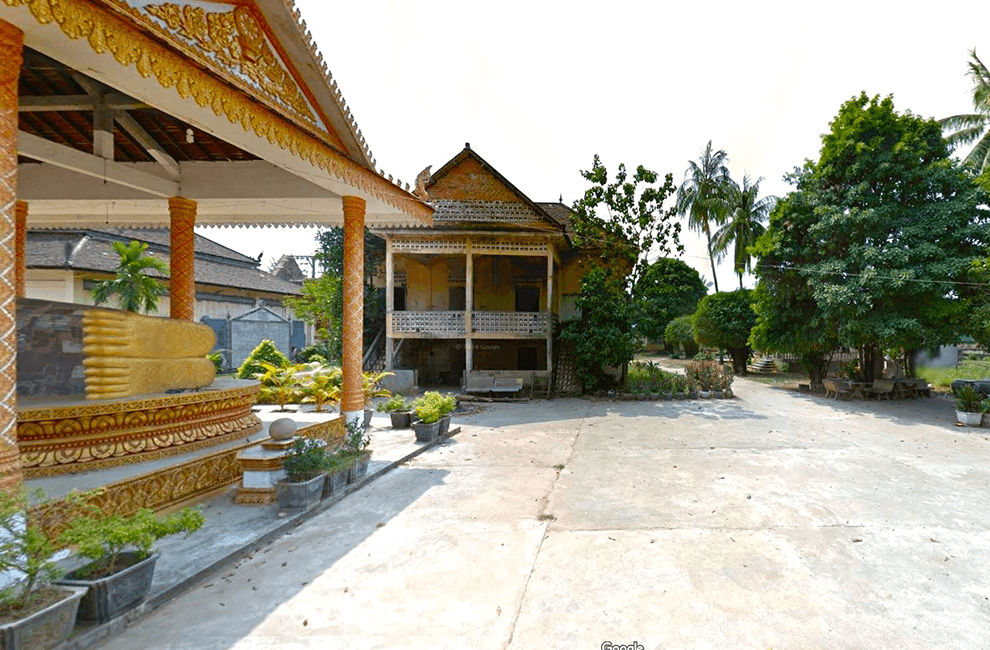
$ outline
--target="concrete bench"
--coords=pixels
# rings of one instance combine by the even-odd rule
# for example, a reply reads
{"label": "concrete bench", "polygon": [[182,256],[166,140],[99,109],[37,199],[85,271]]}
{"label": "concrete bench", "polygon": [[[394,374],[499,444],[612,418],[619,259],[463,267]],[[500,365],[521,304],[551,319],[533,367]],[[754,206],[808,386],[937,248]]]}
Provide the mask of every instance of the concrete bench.
{"label": "concrete bench", "polygon": [[871,386],[864,389],[866,395],[872,395],[876,396],[878,401],[884,398],[890,400],[895,393],[896,380],[890,379],[876,379]]}
{"label": "concrete bench", "polygon": [[512,394],[521,392],[524,384],[523,378],[519,377],[495,377],[493,386],[490,391],[495,394]]}
{"label": "concrete bench", "polygon": [[495,377],[491,375],[477,374],[472,373],[467,376],[466,383],[463,387],[464,392],[470,394],[481,394],[486,396],[490,394],[494,388],[495,384]]}

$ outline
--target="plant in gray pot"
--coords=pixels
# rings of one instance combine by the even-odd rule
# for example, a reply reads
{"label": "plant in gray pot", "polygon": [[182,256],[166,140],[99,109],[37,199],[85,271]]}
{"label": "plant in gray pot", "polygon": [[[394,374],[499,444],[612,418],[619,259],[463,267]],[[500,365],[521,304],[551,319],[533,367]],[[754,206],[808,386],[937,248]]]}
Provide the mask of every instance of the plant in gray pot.
{"label": "plant in gray pot", "polygon": [[183,533],[190,534],[202,527],[205,517],[197,510],[187,508],[167,516],[157,515],[149,509],[143,508],[128,516],[107,513],[86,499],[86,495],[75,495],[69,498],[86,514],[73,519],[59,540],[64,544],[76,547],[77,554],[91,562],[68,574],[55,584],[90,588],[79,604],[78,619],[106,622],[141,603],[149,592],[158,555],[151,548],[155,541],[169,535]]}
{"label": "plant in gray pot", "polygon": [[969,426],[980,426],[982,421],[982,405],[983,399],[981,394],[977,392],[972,385],[968,384],[956,392],[957,420],[960,423]]}
{"label": "plant in gray pot", "polygon": [[327,498],[342,493],[348,481],[350,469],[354,464],[354,459],[350,457],[346,457],[338,453],[328,455],[327,466],[323,494],[323,498]]}
{"label": "plant in gray pot", "polygon": [[18,577],[17,581],[0,590],[0,647],[4,650],[49,650],[59,645],[68,638],[74,626],[80,600],[87,591],[83,588],[52,586],[51,582],[61,574],[52,558],[58,548],[40,526],[24,519],[32,497],[22,490],[0,492],[0,540],[0,574]]}
{"label": "plant in gray pot", "polygon": [[369,447],[371,439],[362,426],[356,422],[349,422],[347,426],[347,432],[344,447],[337,453],[342,457],[351,461],[348,476],[348,483],[355,483],[366,475],[372,453]]}
{"label": "plant in gray pot", "polygon": [[395,429],[407,429],[411,427],[413,411],[404,397],[400,394],[395,394],[389,400],[379,403],[378,410],[389,414],[392,428]]}
{"label": "plant in gray pot", "polygon": [[440,426],[438,433],[439,436],[445,436],[448,434],[451,420],[451,414],[457,409],[457,402],[456,397],[452,394],[448,394],[441,397],[439,403],[439,407],[441,415]]}
{"label": "plant in gray pot", "polygon": [[279,506],[284,509],[308,509],[316,505],[323,496],[325,485],[325,476],[329,462],[326,445],[323,440],[308,438],[297,438],[282,463],[287,477],[276,484],[276,490]]}
{"label": "plant in gray pot", "polygon": [[414,410],[418,419],[413,422],[413,426],[417,441],[426,442],[433,440],[439,435],[441,415],[440,405],[436,401],[428,400],[424,397],[414,401]]}

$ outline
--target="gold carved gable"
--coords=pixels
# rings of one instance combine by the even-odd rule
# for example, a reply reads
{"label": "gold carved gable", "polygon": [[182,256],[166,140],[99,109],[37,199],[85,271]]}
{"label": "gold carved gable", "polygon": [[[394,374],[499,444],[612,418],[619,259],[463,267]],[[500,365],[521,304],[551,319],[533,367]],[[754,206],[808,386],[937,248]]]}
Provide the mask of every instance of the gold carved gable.
{"label": "gold carved gable", "polygon": [[317,114],[290,68],[280,55],[267,26],[252,7],[245,4],[230,4],[221,2],[189,0],[183,3],[159,2],[152,0],[113,0],[118,4],[127,4],[131,14],[143,18],[146,24],[177,41],[203,61],[222,74],[246,85],[259,96],[291,116],[325,133],[331,132]]}

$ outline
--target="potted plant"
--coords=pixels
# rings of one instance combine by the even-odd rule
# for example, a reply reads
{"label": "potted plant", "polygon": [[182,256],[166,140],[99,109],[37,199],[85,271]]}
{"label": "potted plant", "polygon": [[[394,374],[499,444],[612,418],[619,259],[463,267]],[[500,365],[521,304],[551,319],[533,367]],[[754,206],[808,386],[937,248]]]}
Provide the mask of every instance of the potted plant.
{"label": "potted plant", "polygon": [[347,430],[344,447],[338,454],[350,461],[348,477],[348,483],[354,483],[366,475],[370,461],[371,453],[369,447],[371,439],[362,425],[356,422],[349,422],[346,427]]}
{"label": "potted plant", "polygon": [[276,484],[279,506],[284,509],[307,509],[316,505],[320,500],[324,490],[325,476],[329,462],[325,441],[308,438],[297,438],[282,463],[287,476]]}
{"label": "potted plant", "polygon": [[302,383],[299,390],[303,403],[314,403],[316,412],[323,412],[324,405],[333,405],[338,402],[340,395],[341,370],[337,368],[330,371],[317,371],[310,375]]}
{"label": "potted plant", "polygon": [[380,382],[385,378],[390,376],[394,376],[394,373],[388,372],[375,373],[366,371],[363,375],[363,388],[365,404],[364,415],[364,428],[370,427],[371,418],[373,413],[372,400],[379,397],[391,397],[391,392],[379,386]]}
{"label": "potted plant", "polygon": [[697,399],[699,395],[698,394],[698,387],[697,380],[692,377],[688,377],[685,382],[686,386],[686,390],[690,399]]}
{"label": "potted plant", "polygon": [[78,554],[91,562],[68,574],[55,584],[89,588],[80,602],[78,617],[82,620],[108,621],[142,602],[150,589],[158,554],[151,551],[154,542],[166,536],[182,533],[191,534],[202,527],[205,517],[197,510],[187,508],[167,516],[157,515],[149,509],[143,508],[128,516],[106,513],[96,506],[86,501],[86,495],[75,495],[71,500],[87,514],[74,518],[60,538],[61,543],[75,547]]}
{"label": "potted plant", "polygon": [[325,480],[322,498],[326,498],[338,494],[342,493],[348,481],[350,470],[354,463],[354,459],[338,453],[328,455],[326,469]]}
{"label": "potted plant", "polygon": [[443,396],[439,396],[438,404],[441,415],[438,435],[444,436],[448,435],[451,418],[451,414],[457,409],[457,401],[455,395],[448,394]]}
{"label": "potted plant", "polygon": [[969,426],[980,426],[982,419],[982,406],[983,398],[975,389],[972,385],[968,384],[956,392],[957,421],[962,424]]}
{"label": "potted plant", "polygon": [[278,403],[280,412],[285,412],[287,403],[295,403],[300,398],[299,379],[295,376],[296,368],[292,366],[278,367],[262,360],[260,364],[265,370],[255,376],[262,385],[259,395],[259,403]]}
{"label": "potted plant", "polygon": [[408,429],[411,425],[413,411],[405,398],[400,394],[395,394],[388,400],[378,405],[378,410],[389,414],[392,428],[395,429]]}
{"label": "potted plant", "polygon": [[439,404],[434,401],[425,399],[425,397],[417,399],[413,404],[417,419],[412,425],[415,431],[416,440],[422,442],[428,442],[436,438],[439,434],[441,414]]}
{"label": "potted plant", "polygon": [[58,548],[36,523],[26,520],[25,516],[32,497],[41,498],[40,491],[31,495],[22,490],[0,492],[0,566],[0,574],[19,577],[18,581],[0,589],[0,648],[7,650],[49,650],[65,641],[73,629],[80,601],[86,592],[86,588],[51,586],[52,581],[61,574],[52,558]]}

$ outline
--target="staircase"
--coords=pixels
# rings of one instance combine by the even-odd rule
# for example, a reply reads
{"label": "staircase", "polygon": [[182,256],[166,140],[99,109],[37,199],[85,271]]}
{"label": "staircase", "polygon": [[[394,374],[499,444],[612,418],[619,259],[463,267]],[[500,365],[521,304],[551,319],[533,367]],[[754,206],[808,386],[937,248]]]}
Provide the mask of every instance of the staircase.
{"label": "staircase", "polygon": [[748,365],[747,368],[748,372],[756,374],[776,374],[778,371],[775,362],[772,358],[765,357],[757,359],[754,363]]}

